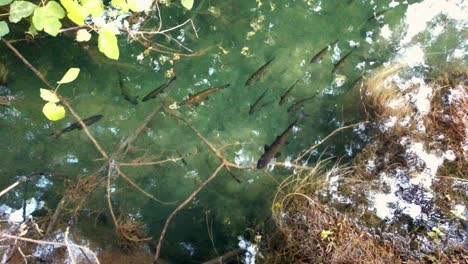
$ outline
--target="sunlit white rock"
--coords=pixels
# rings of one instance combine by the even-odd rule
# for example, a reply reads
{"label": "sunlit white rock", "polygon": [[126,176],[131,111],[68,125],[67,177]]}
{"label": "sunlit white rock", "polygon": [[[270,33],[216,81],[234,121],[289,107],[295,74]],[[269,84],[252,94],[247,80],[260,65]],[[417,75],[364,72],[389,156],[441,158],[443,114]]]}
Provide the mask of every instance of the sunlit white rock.
{"label": "sunlit white rock", "polygon": [[393,0],[391,1],[393,2],[389,3],[389,7],[392,8],[393,8],[399,5],[400,3]]}
{"label": "sunlit white rock", "polygon": [[45,175],[41,175],[41,177],[40,177],[35,185],[39,188],[44,188],[50,185],[52,185],[52,182],[45,177],[43,176]]}
{"label": "sunlit white rock", "polygon": [[410,67],[420,66],[421,65],[425,65],[425,56],[424,52],[419,44],[403,49],[400,51],[400,55],[398,59],[399,62],[406,64]]}
{"label": "sunlit white rock", "polygon": [[418,158],[424,162],[425,166],[425,170],[421,173],[414,175],[413,176],[410,181],[413,185],[419,185],[429,190],[432,184],[432,181],[435,176],[438,169],[443,163],[444,157],[433,153],[429,153],[424,150],[424,144],[421,142],[413,142],[407,150],[407,152],[415,154]]}
{"label": "sunlit white rock", "polygon": [[68,154],[66,158],[66,162],[69,163],[78,163],[79,161],[79,160],[76,156],[69,154]]}
{"label": "sunlit white rock", "polygon": [[191,243],[180,242],[179,245],[181,245],[182,248],[188,252],[190,256],[193,256],[195,251],[195,250]]}
{"label": "sunlit white rock", "polygon": [[452,57],[456,59],[463,59],[466,55],[466,50],[461,48],[458,48],[454,50],[452,54]]}
{"label": "sunlit white rock", "polygon": [[242,166],[248,166],[254,163],[254,159],[243,149],[245,148],[241,148],[240,150],[235,153],[235,156],[234,161],[237,165]]}
{"label": "sunlit white rock", "polygon": [[43,201],[38,202],[35,198],[30,198],[32,199],[27,200],[25,205],[25,209],[21,208],[11,213],[8,219],[10,222],[14,222],[19,223],[24,221],[23,217],[23,213],[27,216],[31,215],[34,211],[41,209],[44,205]]}
{"label": "sunlit white rock", "polygon": [[407,26],[406,34],[402,41],[402,45],[405,45],[411,42],[416,35],[426,30],[428,21],[429,22],[442,13],[446,15],[450,19],[460,20],[462,24],[467,21],[467,6],[464,0],[426,0],[419,3],[415,3],[408,6],[406,13],[405,22]]}
{"label": "sunlit white rock", "polygon": [[208,73],[210,76],[214,74],[216,71],[214,68],[210,67],[208,70]]}
{"label": "sunlit white rock", "polygon": [[387,40],[390,40],[392,36],[392,31],[390,29],[388,24],[386,24],[381,28],[380,32],[380,36]]}
{"label": "sunlit white rock", "polygon": [[444,153],[443,158],[449,161],[454,161],[456,158],[455,152],[452,150],[448,150]]}
{"label": "sunlit white rock", "polygon": [[349,46],[353,48],[355,47],[359,47],[360,45],[360,43],[358,42],[356,42],[352,40],[351,40],[349,41],[348,42]]}
{"label": "sunlit white rock", "polygon": [[365,68],[366,62],[361,62],[359,63],[354,67],[359,70],[363,70]]}

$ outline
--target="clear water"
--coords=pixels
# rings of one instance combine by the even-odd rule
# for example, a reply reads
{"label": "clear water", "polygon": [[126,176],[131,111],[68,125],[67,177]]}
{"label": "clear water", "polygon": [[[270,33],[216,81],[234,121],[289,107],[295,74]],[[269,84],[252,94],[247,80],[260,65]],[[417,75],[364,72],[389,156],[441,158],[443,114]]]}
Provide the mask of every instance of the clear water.
{"label": "clear water", "polygon": [[[167,80],[164,73],[172,67],[178,79],[166,94],[179,103],[190,93],[195,93],[216,85],[231,83],[230,87],[212,95],[199,106],[178,109],[186,119],[216,146],[240,142],[224,151],[231,162],[236,159],[254,165],[263,152],[263,145],[271,143],[298,115],[286,113],[292,103],[317,93],[317,97],[305,104],[302,110],[308,117],[300,121],[278,160],[283,161],[288,157],[293,157],[340,126],[361,121],[365,118],[357,91],[350,91],[351,84],[365,72],[383,64],[395,55],[397,44],[378,35],[384,24],[397,29],[408,5],[400,1],[371,0],[299,1],[263,1],[259,8],[256,1],[201,1],[191,13],[178,8],[162,9],[168,27],[192,17],[200,38],[195,38],[191,27],[184,27],[184,45],[195,51],[209,48],[205,55],[194,57],[183,57],[173,65],[161,62],[161,54],[151,53],[139,62],[137,58],[145,49],[136,43],[128,43],[125,37],[120,38],[121,57],[117,63],[105,59],[97,50],[95,43],[77,43],[65,37],[39,39],[34,42],[15,44],[19,51],[52,82],[58,81],[69,67],[81,67],[80,76],[75,82],[61,87],[59,93],[69,99],[73,107],[83,118],[98,114],[104,115],[103,119],[90,127],[90,131],[108,153],[114,152],[122,141],[131,134],[159,102],[159,98],[133,106],[121,96],[117,68],[121,71],[126,86],[131,94],[142,97]],[[43,188],[33,184],[19,188],[1,199],[11,207],[20,208],[23,200],[33,197],[45,201],[48,208],[55,208],[68,181],[93,172],[102,165],[99,154],[82,131],[73,131],[55,139],[49,135],[75,121],[69,113],[63,121],[49,122],[41,112],[43,102],[39,96],[39,88],[45,87],[4,45],[0,45],[1,62],[8,64],[12,73],[10,84],[0,88],[0,93],[15,96],[14,106],[0,108],[0,186],[8,186],[20,176],[36,172],[58,175],[46,177],[52,183]],[[219,253],[237,247],[237,237],[250,228],[260,231],[270,214],[271,200],[278,182],[292,171],[275,167],[271,177],[260,170],[234,171],[243,182],[237,183],[224,171],[182,211],[176,217],[170,226],[163,245],[162,256],[168,259],[203,261],[215,256],[207,230],[207,219],[213,222],[214,243]],[[185,159],[187,163],[178,162],[157,166],[123,168],[124,172],[148,192],[165,201],[182,201],[211,175],[220,162],[186,126],[160,112],[135,143],[127,160],[141,156],[163,159],[198,152]],[[146,198],[119,179],[113,182],[113,203],[118,213],[140,219],[148,228],[148,235],[157,238],[167,217],[176,206],[160,205]],[[349,131],[331,139],[315,153],[310,162],[317,159],[318,155],[350,158],[363,147],[363,142]],[[113,226],[107,211],[105,187],[101,187],[86,206],[91,210],[104,210],[107,220],[95,226],[79,225],[81,231],[104,245],[109,244],[112,236],[94,236],[99,232]],[[431,63],[446,59],[437,51],[444,50],[446,54],[461,43],[452,34],[447,34],[431,45],[435,52],[427,57]],[[353,49],[353,43],[359,43],[338,74],[347,76],[345,84],[339,87],[333,82],[337,75],[331,73],[334,62]],[[243,86],[248,77],[272,57],[276,57],[262,79],[251,87]],[[250,107],[265,89],[269,89],[264,99],[268,104],[252,115],[248,113]],[[309,64],[309,59],[334,40],[338,40],[321,62]],[[301,79],[285,105],[278,106],[279,98],[297,79]],[[389,8],[394,2],[401,2],[377,21],[366,21],[376,12]],[[89,223],[95,215],[82,214],[78,222]],[[207,11],[211,5],[222,11],[218,18]],[[373,32],[372,43],[366,42],[366,32]],[[248,39],[247,34],[258,27],[257,33]],[[194,247],[193,256],[186,248],[187,243]],[[175,48],[174,44],[161,39],[161,43]],[[244,47],[248,47],[248,57],[240,52]],[[173,36],[183,36],[178,30]],[[361,63],[365,68],[355,67]],[[159,61],[158,68],[153,61]]]}

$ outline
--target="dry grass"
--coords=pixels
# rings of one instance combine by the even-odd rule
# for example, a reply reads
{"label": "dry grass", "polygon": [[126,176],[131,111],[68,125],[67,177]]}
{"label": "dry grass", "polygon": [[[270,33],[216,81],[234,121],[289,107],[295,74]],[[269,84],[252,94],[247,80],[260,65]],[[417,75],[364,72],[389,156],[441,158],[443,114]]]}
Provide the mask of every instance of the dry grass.
{"label": "dry grass", "polygon": [[140,221],[132,220],[127,218],[125,219],[120,219],[115,231],[117,236],[118,242],[121,248],[126,249],[131,249],[135,248],[139,244],[147,242],[151,240],[151,237],[147,237],[144,226]]}
{"label": "dry grass", "polygon": [[[380,119],[386,118],[392,116],[405,116],[412,113],[412,106],[405,100],[405,95],[402,93],[397,85],[389,80],[393,76],[405,68],[401,65],[394,65],[394,66],[380,70],[366,80],[364,83],[365,103]],[[399,102],[398,107],[392,107],[391,103]]]}
{"label": "dry grass", "polygon": [[[468,168],[467,164],[468,156],[468,152],[464,147],[468,146],[468,88],[466,84],[468,73],[455,71],[438,78],[431,83],[432,87],[437,87],[437,91],[433,97],[431,104],[431,111],[424,121],[425,126],[428,128],[428,135],[430,139],[439,138],[436,147],[444,150],[451,149],[457,158],[452,162],[446,162],[445,166],[440,171],[440,175],[468,179]],[[450,96],[454,97],[452,93],[458,93],[455,99],[451,99],[451,102],[447,102]],[[440,137],[442,134],[443,138]]]}
{"label": "dry grass", "polygon": [[348,168],[343,168],[336,165],[329,170],[325,170],[326,163],[318,163],[312,172],[302,176],[291,176],[281,183],[273,203],[273,216],[280,231],[278,235],[270,240],[270,248],[275,251],[269,255],[268,263],[394,263],[399,261],[399,256],[392,247],[380,242],[351,220],[331,207],[321,203],[314,196],[314,190],[322,184],[325,177],[338,176],[342,177],[350,172]]}

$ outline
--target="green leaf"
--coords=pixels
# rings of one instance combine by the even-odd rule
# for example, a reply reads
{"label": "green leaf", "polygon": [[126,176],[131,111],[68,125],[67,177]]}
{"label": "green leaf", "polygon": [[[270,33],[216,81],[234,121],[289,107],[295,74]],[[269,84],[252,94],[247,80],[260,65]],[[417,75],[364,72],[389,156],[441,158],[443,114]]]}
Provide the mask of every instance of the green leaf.
{"label": "green leaf", "polygon": [[99,31],[98,46],[99,50],[103,53],[108,57],[115,60],[118,60],[119,56],[119,50],[117,42],[117,38],[111,27],[107,26],[108,27],[104,27]]}
{"label": "green leaf", "polygon": [[65,16],[65,12],[61,6],[57,2],[53,1],[49,1],[46,6],[42,7],[38,7],[34,12],[33,19],[33,24],[37,30],[43,30],[49,34],[55,36],[59,33],[62,26],[61,22],[58,20]]}
{"label": "green leaf", "polygon": [[16,1],[11,4],[9,18],[10,22],[16,23],[20,21],[22,18],[27,17],[32,14],[32,13],[36,8],[38,6],[30,2],[24,1]]}
{"label": "green leaf", "polygon": [[0,0],[0,6],[4,5],[8,5],[10,3],[12,3],[10,2],[14,0]]}
{"label": "green leaf", "polygon": [[40,95],[43,100],[53,103],[56,103],[60,101],[60,100],[57,96],[54,91],[46,89],[41,88],[40,91]]}
{"label": "green leaf", "polygon": [[85,42],[90,40],[92,35],[85,29],[81,29],[77,31],[76,41],[77,40],[79,42]]}
{"label": "green leaf", "polygon": [[65,112],[66,114],[64,107],[51,102],[49,102],[45,104],[42,110],[44,114],[48,119],[52,121],[56,121],[61,119],[65,117]]}
{"label": "green leaf", "polygon": [[194,2],[194,0],[181,0],[182,7],[183,5],[186,9],[191,10],[193,6]]}
{"label": "green leaf", "polygon": [[61,19],[65,17],[65,10],[61,7],[60,3],[59,5],[56,1],[49,1],[45,7],[50,17],[54,17],[58,19]]}
{"label": "green leaf", "polygon": [[0,0],[0,6],[6,5],[12,2],[12,0]]}
{"label": "green leaf", "polygon": [[81,2],[82,6],[86,9],[87,13],[92,15],[93,16],[101,16],[101,15],[104,10],[103,4],[102,4],[101,0],[82,0]]}
{"label": "green leaf", "polygon": [[0,21],[0,39],[3,35],[4,36],[9,33],[9,29],[8,24],[4,21]]}
{"label": "green leaf", "polygon": [[61,4],[64,6],[67,11],[67,15],[71,21],[72,20],[75,23],[80,26],[84,25],[84,21],[85,19],[89,14],[86,9],[82,6],[75,0],[60,0]]}
{"label": "green leaf", "polygon": [[70,68],[62,78],[61,80],[56,83],[61,84],[68,83],[72,82],[78,77],[80,70],[79,68]]}

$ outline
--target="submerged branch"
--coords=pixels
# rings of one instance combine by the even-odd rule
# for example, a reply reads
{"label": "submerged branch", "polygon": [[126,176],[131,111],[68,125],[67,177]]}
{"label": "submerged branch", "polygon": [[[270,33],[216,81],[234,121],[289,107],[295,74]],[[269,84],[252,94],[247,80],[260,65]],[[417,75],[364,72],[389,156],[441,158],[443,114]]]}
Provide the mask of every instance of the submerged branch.
{"label": "submerged branch", "polygon": [[359,125],[368,123],[368,121],[365,121],[346,126],[340,127],[335,130],[321,140],[316,144],[312,146],[308,149],[302,154],[298,157],[291,163],[293,163],[297,164],[299,160],[303,158],[311,152],[316,148],[335,134],[340,131],[346,129],[354,127]]}
{"label": "submerged branch", "polygon": [[68,241],[68,237],[70,229],[70,228],[71,227],[67,226],[64,237],[64,241],[66,245],[67,249],[71,264],[75,264],[76,262],[74,258],[73,253],[71,250],[70,245]]}
{"label": "submerged branch", "polygon": [[116,164],[120,167],[127,166],[141,166],[158,165],[163,164],[169,162],[175,162],[183,159],[186,157],[178,157],[176,158],[171,158],[164,160],[149,162],[140,162],[122,163],[118,163]]}
{"label": "submerged branch", "polygon": [[[58,246],[67,247],[67,243],[56,242],[52,242],[27,238],[7,234],[3,232],[0,232],[0,237],[22,241],[32,243],[43,245],[51,245]],[[99,260],[94,252],[89,249],[89,248],[82,246],[74,244],[68,244],[68,246],[73,247],[84,250],[85,251],[92,255],[95,262],[96,263],[100,264]]]}
{"label": "submerged branch", "polygon": [[[106,153],[91,134],[86,124],[82,120],[80,116],[76,113],[66,99],[61,96],[57,94],[62,103],[68,108],[70,112],[80,124],[83,130],[88,137],[100,153],[104,158],[108,158],[108,155]],[[50,90],[55,90],[55,87],[49,83],[39,71],[31,64],[29,62],[14,46],[9,43],[6,39],[2,38],[2,40],[9,49],[38,77]]]}
{"label": "submerged branch", "polygon": [[115,167],[115,168],[118,174],[133,187],[143,194],[144,195],[150,198],[159,203],[164,205],[168,205],[176,203],[178,201],[170,202],[165,202],[158,199],[149,193],[144,190],[138,185],[134,182],[126,175],[120,170],[118,166]]}
{"label": "submerged branch", "polygon": [[218,175],[222,168],[226,166],[226,165],[223,161],[217,168],[211,176],[201,184],[199,188],[198,188],[182,203],[170,214],[166,221],[163,229],[160,235],[156,249],[156,252],[154,258],[154,263],[157,263],[160,254],[161,246],[170,223],[176,214],[180,211],[207,185]]}

